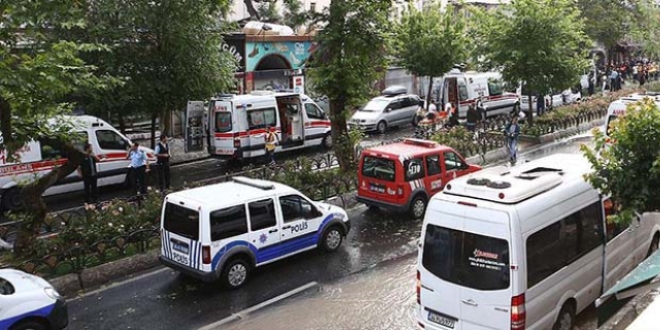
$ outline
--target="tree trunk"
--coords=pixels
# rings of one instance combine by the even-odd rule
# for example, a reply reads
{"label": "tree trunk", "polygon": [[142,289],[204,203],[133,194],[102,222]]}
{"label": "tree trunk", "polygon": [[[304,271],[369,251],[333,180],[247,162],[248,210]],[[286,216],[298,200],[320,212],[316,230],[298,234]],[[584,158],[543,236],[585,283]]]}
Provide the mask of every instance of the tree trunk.
{"label": "tree trunk", "polygon": [[48,210],[42,198],[43,193],[50,187],[76,170],[82,162],[84,154],[73,146],[70,142],[65,142],[58,140],[46,141],[55,148],[61,150],[64,155],[67,155],[67,162],[62,165],[55,168],[51,171],[37,180],[33,181],[22,188],[21,193],[26,212],[26,216],[21,224],[21,230],[18,231],[15,247],[16,252],[20,255],[24,255],[29,253],[31,247],[39,234],[41,228],[46,218]]}
{"label": "tree trunk", "polygon": [[156,121],[158,117],[158,114],[156,113],[152,113],[151,119],[150,132],[151,133],[150,140],[150,148],[153,149],[155,148],[156,140],[156,133],[155,135],[156,129]]}
{"label": "tree trunk", "polygon": [[432,102],[431,98],[433,83],[433,78],[435,77],[429,76],[429,85],[428,87],[426,99],[427,99],[426,109],[428,112],[431,102]]}
{"label": "tree trunk", "polygon": [[[530,94],[528,97],[529,106],[528,109],[528,122],[531,127],[533,124],[533,112],[532,97]],[[539,96],[540,98],[540,95]]]}
{"label": "tree trunk", "polygon": [[165,133],[169,136],[174,136],[173,130],[172,127],[172,111],[170,110],[165,110],[162,116],[162,119],[160,123],[161,134]]}
{"label": "tree trunk", "polygon": [[13,142],[13,137],[11,133],[13,132],[11,106],[6,99],[0,96],[0,132],[2,135],[0,141],[0,145],[4,146]]}
{"label": "tree trunk", "polygon": [[126,134],[126,123],[123,115],[119,115],[118,118],[119,125],[119,129],[122,134]]}
{"label": "tree trunk", "polygon": [[258,12],[255,7],[252,1],[253,0],[243,0],[244,4],[245,4],[248,11],[248,12],[252,18],[255,18],[258,22],[260,19]]}
{"label": "tree trunk", "polygon": [[341,100],[331,100],[329,103],[329,107],[331,119],[331,127],[333,144],[333,148],[341,169],[345,171],[350,171],[353,164],[355,156],[354,147],[350,142],[348,135],[346,117],[344,113],[345,102]]}

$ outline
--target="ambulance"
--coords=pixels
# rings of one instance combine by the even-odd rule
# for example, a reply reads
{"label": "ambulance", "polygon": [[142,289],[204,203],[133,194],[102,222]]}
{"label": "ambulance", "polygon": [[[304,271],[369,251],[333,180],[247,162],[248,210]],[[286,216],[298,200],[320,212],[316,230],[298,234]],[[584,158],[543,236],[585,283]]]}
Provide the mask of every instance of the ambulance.
{"label": "ambulance", "polygon": [[208,151],[210,155],[225,158],[237,160],[265,156],[265,136],[269,128],[274,128],[279,141],[274,152],[288,151],[316,146],[321,146],[328,149],[332,147],[331,125],[328,117],[322,109],[310,98],[306,95],[294,93],[265,91],[255,91],[250,94],[242,95],[227,95],[211,100],[209,107],[209,120],[208,127],[211,136]]}
{"label": "ambulance", "polygon": [[[82,151],[86,142],[91,143],[94,153],[102,160],[97,163],[98,183],[99,187],[127,182],[128,166],[130,162],[127,158],[128,150],[132,144],[128,138],[106,122],[93,116],[63,116],[56,120],[65,121],[73,126],[72,135],[76,135],[75,144]],[[17,210],[22,207],[22,203],[19,189],[20,184],[33,180],[46,174],[51,170],[66,163],[67,159],[60,151],[47,144],[40,141],[31,141],[18,151],[15,162],[10,162],[4,150],[0,150],[0,203],[2,210]],[[45,191],[44,196],[71,192],[83,189],[83,182],[78,173],[74,172]],[[140,149],[146,152],[149,162],[154,163],[156,159],[154,151],[140,146]]]}
{"label": "ambulance", "polygon": [[660,110],[660,93],[652,92],[645,92],[643,93],[638,93],[632,94],[626,97],[621,98],[613,102],[609,105],[608,110],[602,130],[608,137],[610,133],[609,128],[612,122],[620,116],[625,115],[628,105],[634,104],[643,100],[647,98],[653,99]]}
{"label": "ambulance", "polygon": [[443,106],[447,103],[458,104],[459,119],[465,119],[467,115],[467,111],[470,105],[477,106],[480,101],[485,109],[488,117],[510,113],[515,109],[520,110],[520,97],[515,93],[506,91],[500,72],[475,72],[473,71],[463,72],[458,69],[454,69],[442,78],[434,80],[432,92],[432,99]]}

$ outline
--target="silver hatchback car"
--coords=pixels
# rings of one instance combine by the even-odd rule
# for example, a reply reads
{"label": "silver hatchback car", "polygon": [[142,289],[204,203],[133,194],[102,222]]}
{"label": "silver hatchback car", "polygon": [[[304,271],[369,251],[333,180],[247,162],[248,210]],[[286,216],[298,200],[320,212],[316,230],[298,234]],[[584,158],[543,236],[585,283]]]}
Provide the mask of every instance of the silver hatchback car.
{"label": "silver hatchback car", "polygon": [[357,111],[351,118],[348,123],[350,127],[358,127],[368,131],[376,131],[382,134],[390,127],[400,126],[407,124],[415,124],[416,114],[420,103],[420,99],[417,95],[408,94],[404,86],[393,86],[384,90],[381,96],[375,97]]}

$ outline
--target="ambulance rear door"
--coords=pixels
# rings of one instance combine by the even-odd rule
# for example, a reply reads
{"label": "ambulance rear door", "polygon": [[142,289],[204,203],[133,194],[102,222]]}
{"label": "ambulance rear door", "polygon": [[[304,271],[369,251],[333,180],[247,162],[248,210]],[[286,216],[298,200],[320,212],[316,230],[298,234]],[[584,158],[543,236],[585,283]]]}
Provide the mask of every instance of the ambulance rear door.
{"label": "ambulance rear door", "polygon": [[212,138],[209,148],[209,153],[213,155],[230,156],[234,154],[236,150],[234,139],[238,128],[236,112],[234,110],[234,103],[230,100],[216,100],[211,102],[209,113],[209,131]]}

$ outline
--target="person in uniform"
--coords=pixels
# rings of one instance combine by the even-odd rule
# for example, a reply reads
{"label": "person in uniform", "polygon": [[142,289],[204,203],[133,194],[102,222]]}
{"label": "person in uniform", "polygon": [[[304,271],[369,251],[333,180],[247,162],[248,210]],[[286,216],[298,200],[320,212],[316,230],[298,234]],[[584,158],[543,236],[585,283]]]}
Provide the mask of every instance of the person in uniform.
{"label": "person in uniform", "polygon": [[170,155],[171,157],[169,146],[167,142],[167,137],[165,134],[161,134],[159,143],[156,146],[155,151],[157,158],[157,162],[159,169],[158,175],[159,179],[159,186],[161,191],[165,191],[166,189],[170,189]]}

